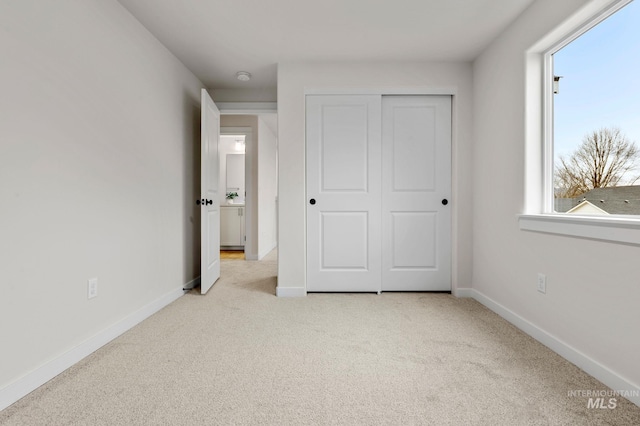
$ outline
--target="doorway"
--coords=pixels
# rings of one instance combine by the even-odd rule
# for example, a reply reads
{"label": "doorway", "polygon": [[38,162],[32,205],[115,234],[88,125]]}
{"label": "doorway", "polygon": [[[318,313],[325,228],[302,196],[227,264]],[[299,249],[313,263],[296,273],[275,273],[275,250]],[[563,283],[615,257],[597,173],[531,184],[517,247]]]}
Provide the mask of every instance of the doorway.
{"label": "doorway", "polygon": [[252,181],[252,168],[247,166],[247,145],[251,145],[253,133],[251,127],[221,127],[219,155],[220,170],[219,174],[220,190],[220,251],[221,259],[246,259],[245,249],[247,241],[247,213],[253,206],[247,195],[254,188],[248,188]]}
{"label": "doorway", "polygon": [[[277,244],[277,126],[277,116],[273,113],[262,114],[221,114],[221,137],[231,136],[230,149],[224,155],[224,167],[230,165],[221,176],[221,180],[227,181],[219,189],[224,197],[225,214],[238,225],[233,227],[235,236],[242,239],[227,243],[223,240],[221,245],[234,247],[244,251],[246,260],[260,260],[274,249]],[[238,192],[231,204],[226,197],[229,192]],[[241,161],[242,157],[242,136],[244,136],[244,162]],[[242,166],[244,166],[244,181],[242,182]],[[235,174],[230,172],[235,167]]]}

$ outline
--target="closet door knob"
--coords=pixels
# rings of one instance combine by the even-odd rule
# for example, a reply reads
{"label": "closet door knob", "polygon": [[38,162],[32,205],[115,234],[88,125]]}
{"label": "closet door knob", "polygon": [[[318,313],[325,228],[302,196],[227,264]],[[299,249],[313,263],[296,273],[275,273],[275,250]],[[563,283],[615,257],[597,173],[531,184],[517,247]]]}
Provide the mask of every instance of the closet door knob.
{"label": "closet door knob", "polygon": [[312,198],[313,199],[309,199],[311,200],[309,201],[311,205],[315,205],[316,204],[316,200]]}
{"label": "closet door knob", "polygon": [[443,199],[442,202],[442,204],[446,206],[448,204],[448,200],[447,199]]}

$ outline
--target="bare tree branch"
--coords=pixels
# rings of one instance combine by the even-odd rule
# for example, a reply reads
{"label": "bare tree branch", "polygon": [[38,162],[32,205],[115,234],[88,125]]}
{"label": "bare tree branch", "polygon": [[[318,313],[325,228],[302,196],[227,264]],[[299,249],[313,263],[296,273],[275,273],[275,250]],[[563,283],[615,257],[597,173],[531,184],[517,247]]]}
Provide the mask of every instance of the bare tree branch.
{"label": "bare tree branch", "polygon": [[632,184],[638,181],[640,177],[638,170],[640,162],[640,151],[635,143],[627,138],[617,127],[599,129],[588,134],[584,137],[580,146],[569,157],[561,156],[556,164],[554,174],[554,182],[556,189],[556,197],[571,198],[576,197],[592,189],[623,184]]}

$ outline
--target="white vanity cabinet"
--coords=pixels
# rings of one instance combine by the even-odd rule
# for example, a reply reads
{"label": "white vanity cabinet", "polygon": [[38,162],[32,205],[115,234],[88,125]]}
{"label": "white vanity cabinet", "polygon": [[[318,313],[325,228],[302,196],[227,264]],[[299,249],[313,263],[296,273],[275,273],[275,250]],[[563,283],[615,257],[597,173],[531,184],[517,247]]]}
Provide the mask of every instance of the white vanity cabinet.
{"label": "white vanity cabinet", "polygon": [[220,227],[220,246],[238,247],[240,246],[244,247],[245,243],[245,206],[221,206]]}

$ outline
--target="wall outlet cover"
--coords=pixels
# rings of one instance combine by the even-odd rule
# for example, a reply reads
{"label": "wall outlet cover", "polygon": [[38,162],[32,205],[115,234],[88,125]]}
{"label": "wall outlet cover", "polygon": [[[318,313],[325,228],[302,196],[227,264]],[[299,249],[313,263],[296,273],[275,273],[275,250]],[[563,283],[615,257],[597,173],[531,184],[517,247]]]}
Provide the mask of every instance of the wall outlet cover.
{"label": "wall outlet cover", "polygon": [[98,279],[96,278],[92,278],[88,280],[87,292],[87,296],[89,300],[97,296],[98,288]]}
{"label": "wall outlet cover", "polygon": [[544,274],[540,273],[538,274],[537,285],[537,290],[542,293],[546,293],[546,277]]}

